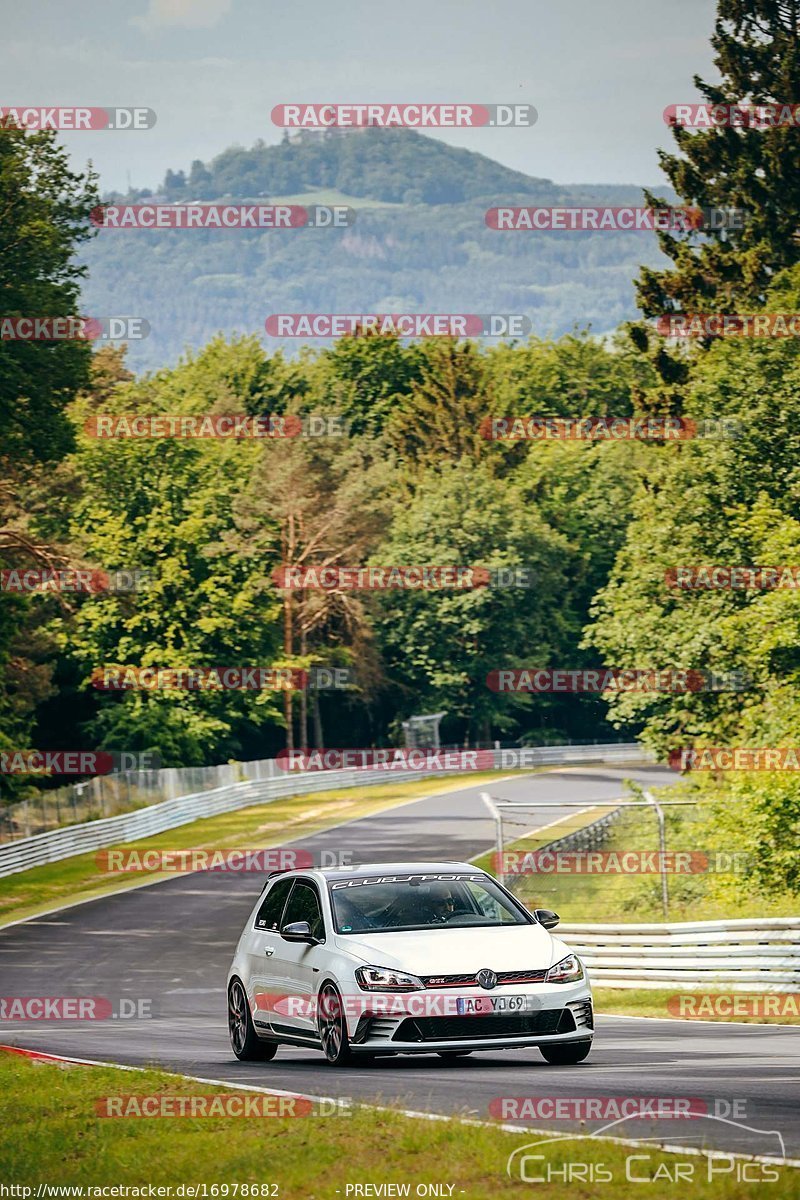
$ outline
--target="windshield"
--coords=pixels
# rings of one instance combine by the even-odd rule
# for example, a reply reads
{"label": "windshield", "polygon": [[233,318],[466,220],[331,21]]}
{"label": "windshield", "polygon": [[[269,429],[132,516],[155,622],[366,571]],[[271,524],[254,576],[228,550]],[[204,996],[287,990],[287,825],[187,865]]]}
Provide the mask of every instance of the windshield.
{"label": "windshield", "polygon": [[531,918],[511,901],[490,878],[481,874],[418,874],[360,877],[333,881],[329,885],[337,933],[346,934],[404,931],[433,928],[485,927],[531,923]]}

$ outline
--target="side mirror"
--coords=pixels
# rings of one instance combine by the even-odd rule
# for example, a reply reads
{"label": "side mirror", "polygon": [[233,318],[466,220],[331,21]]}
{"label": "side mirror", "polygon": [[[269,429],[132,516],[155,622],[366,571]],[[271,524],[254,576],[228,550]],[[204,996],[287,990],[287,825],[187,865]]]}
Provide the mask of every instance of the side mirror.
{"label": "side mirror", "polygon": [[551,910],[541,909],[535,909],[534,914],[537,921],[545,928],[549,930],[557,926],[560,920],[559,915]]}
{"label": "side mirror", "polygon": [[281,937],[286,941],[298,943],[306,943],[314,945],[319,944],[320,940],[311,934],[310,926],[307,921],[300,921],[287,924],[280,931]]}

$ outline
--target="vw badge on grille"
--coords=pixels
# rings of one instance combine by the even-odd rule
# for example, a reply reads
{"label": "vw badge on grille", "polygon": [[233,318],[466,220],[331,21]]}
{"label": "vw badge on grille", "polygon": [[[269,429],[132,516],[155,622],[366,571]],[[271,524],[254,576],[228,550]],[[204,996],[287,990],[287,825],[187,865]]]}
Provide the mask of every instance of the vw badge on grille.
{"label": "vw badge on grille", "polygon": [[496,987],[497,983],[497,976],[494,971],[487,969],[482,969],[477,974],[477,979],[480,986],[486,990],[490,990]]}

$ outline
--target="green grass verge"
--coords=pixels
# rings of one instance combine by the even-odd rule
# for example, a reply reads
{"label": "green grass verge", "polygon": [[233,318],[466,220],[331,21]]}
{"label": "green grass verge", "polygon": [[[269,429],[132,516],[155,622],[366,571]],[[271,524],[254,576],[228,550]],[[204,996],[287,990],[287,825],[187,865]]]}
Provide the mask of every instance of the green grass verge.
{"label": "green grass verge", "polygon": [[[386,785],[333,790],[279,800],[199,820],[146,839],[125,843],[126,849],[153,850],[234,848],[259,849],[277,846],[324,829],[424,797],[497,779],[498,772],[467,772],[441,780],[423,779],[396,781]],[[63,902],[94,897],[142,884],[143,880],[167,877],[168,873],[138,872],[108,875],[98,864],[95,851],[0,878],[0,924],[38,914]]]}
{"label": "green grass verge", "polygon": [[[740,992],[732,993],[723,989],[636,989],[592,987],[597,1013],[667,1018],[712,1020],[722,1022],[741,1022],[763,1024],[800,1025],[800,993],[774,994],[759,992],[755,989],[750,993]],[[769,1015],[769,1008],[778,1005],[778,1015]],[[749,1015],[748,1008],[758,1015]],[[717,1001],[715,997],[725,998]]]}
{"label": "green grass verge", "polygon": [[[0,1054],[0,1162],[4,1184],[36,1188],[36,1184],[145,1187],[206,1184],[212,1196],[211,1185],[227,1185],[232,1198],[234,1185],[277,1185],[276,1190],[255,1193],[308,1200],[345,1200],[347,1184],[407,1184],[413,1197],[419,1184],[447,1185],[443,1194],[479,1200],[534,1194],[505,1173],[509,1152],[536,1139],[536,1134],[509,1134],[498,1129],[404,1117],[398,1113],[355,1108],[347,1115],[287,1117],[224,1117],[108,1118],[97,1115],[97,1103],[107,1097],[161,1094],[176,1096],[226,1094],[226,1090],[153,1071],[131,1073],[115,1069],[37,1064],[13,1054]],[[531,1153],[544,1155],[545,1163],[530,1164],[529,1170],[558,1172],[550,1183],[536,1183],[535,1195],[551,1200],[569,1195],[580,1200],[601,1193],[612,1198],[642,1196],[641,1183],[626,1183],[626,1159],[633,1154],[648,1157],[635,1163],[636,1174],[674,1172],[677,1161],[694,1167],[691,1196],[719,1200],[764,1197],[764,1183],[736,1182],[735,1172],[721,1175],[723,1164],[716,1162],[717,1177],[707,1182],[711,1160],[576,1138],[536,1147]],[[576,1163],[601,1165],[614,1179],[600,1188],[590,1183],[565,1185],[564,1170]],[[800,1198],[800,1171],[750,1164],[752,1174],[769,1169],[778,1177],[771,1195]],[[659,1197],[677,1194],[664,1182],[647,1196]],[[330,1074],[336,1087],[346,1094],[346,1076]]]}

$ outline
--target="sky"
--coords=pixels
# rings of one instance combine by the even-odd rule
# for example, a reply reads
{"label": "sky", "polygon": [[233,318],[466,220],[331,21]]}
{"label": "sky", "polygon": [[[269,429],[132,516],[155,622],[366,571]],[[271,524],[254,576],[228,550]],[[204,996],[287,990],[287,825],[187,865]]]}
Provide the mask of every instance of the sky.
{"label": "sky", "polygon": [[24,0],[0,0],[0,105],[139,106],[155,109],[158,121],[151,130],[81,132],[61,135],[77,168],[90,159],[99,172],[101,190],[158,186],[167,168],[186,169],[194,158],[207,161],[229,145],[279,142],[282,132],[269,118],[274,104],[297,102],[396,102],[529,103],[539,111],[533,128],[438,130],[432,136],[482,153],[510,167],[563,183],[593,182],[655,184],[661,182],[656,150],[672,144],[662,113],[667,104],[700,99],[691,78],[715,79],[709,42],[716,6],[709,0],[560,0],[493,0],[405,0],[397,5],[371,0],[109,0]]}

